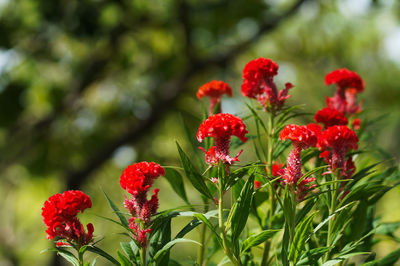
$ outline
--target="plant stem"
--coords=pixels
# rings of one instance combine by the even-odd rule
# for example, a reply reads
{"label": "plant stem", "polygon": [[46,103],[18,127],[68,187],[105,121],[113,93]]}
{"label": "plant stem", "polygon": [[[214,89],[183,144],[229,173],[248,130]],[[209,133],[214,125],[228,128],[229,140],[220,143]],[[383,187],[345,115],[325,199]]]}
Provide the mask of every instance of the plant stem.
{"label": "plant stem", "polygon": [[77,249],[78,253],[78,256],[79,266],[83,266],[84,264],[83,255],[85,254],[82,252],[80,252],[80,248]]}
{"label": "plant stem", "polygon": [[[331,199],[331,204],[329,212],[329,216],[331,216],[336,210],[337,201],[337,197],[338,187],[339,187],[337,183],[333,183],[335,184],[332,184],[333,192],[331,190],[331,193],[333,193]],[[332,243],[332,233],[334,217],[333,217],[329,220],[328,225],[327,245],[328,248]],[[328,251],[325,256],[325,262],[329,260],[330,258],[330,251]],[[338,179],[336,174],[333,174],[333,181],[335,181]]]}
{"label": "plant stem", "polygon": [[147,264],[147,254],[146,254],[147,252],[146,247],[141,247],[140,250],[140,256],[141,264],[142,266],[146,266]]}
{"label": "plant stem", "polygon": [[[207,226],[204,224],[201,225],[200,240],[201,246],[199,247],[197,260],[197,264],[200,266],[204,265],[203,264],[205,247],[205,238]],[[203,198],[203,201],[205,204],[204,212],[206,213],[208,210],[208,199]]]}
{"label": "plant stem", "polygon": [[[268,165],[269,174],[273,175],[272,174],[273,148],[274,144],[273,140],[274,128],[274,121],[275,115],[272,113],[270,113],[268,127],[269,131],[268,142],[268,163],[267,161]],[[269,189],[269,199],[270,203],[269,216],[268,229],[271,229],[273,224],[272,223],[272,218],[275,212],[275,197],[273,189],[273,188],[270,184]],[[266,266],[268,261],[268,257],[271,244],[271,240],[269,239],[265,242],[264,247],[263,254],[261,264],[261,266]]]}
{"label": "plant stem", "polygon": [[218,189],[219,191],[218,208],[218,217],[220,233],[221,240],[222,238],[224,252],[228,257],[234,265],[241,266],[241,262],[233,255],[230,248],[229,247],[228,242],[226,238],[225,232],[225,228],[223,220],[223,187],[221,177],[220,180]]}

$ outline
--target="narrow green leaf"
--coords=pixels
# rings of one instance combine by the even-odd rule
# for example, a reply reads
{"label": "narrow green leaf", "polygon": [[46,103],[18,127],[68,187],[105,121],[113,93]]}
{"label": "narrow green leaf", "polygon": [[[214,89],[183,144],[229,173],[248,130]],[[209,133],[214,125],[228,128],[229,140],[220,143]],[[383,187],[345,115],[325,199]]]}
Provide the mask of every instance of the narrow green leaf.
{"label": "narrow green leaf", "polygon": [[179,238],[172,240],[164,245],[162,249],[158,250],[158,252],[154,255],[153,260],[157,262],[160,258],[172,248],[175,244],[180,243],[193,243],[198,245],[200,246],[202,245],[198,242],[193,240],[181,238]]}
{"label": "narrow green leaf", "polygon": [[241,249],[241,253],[243,253],[247,251],[249,249],[260,244],[265,242],[265,241],[273,236],[276,232],[281,231],[279,230],[265,230],[257,234],[251,236],[242,242]]}
{"label": "narrow green leaf", "polygon": [[75,255],[70,252],[60,248],[57,248],[57,254],[58,254],[64,258],[66,260],[72,264],[72,265],[79,266],[79,262]]}
{"label": "narrow green leaf", "polygon": [[179,238],[183,238],[187,233],[191,231],[203,222],[196,218],[195,218],[187,224],[184,228],[179,231],[175,237],[175,239]]}
{"label": "narrow green leaf", "polygon": [[117,251],[117,256],[118,254],[119,261],[121,265],[122,266],[131,266],[133,265],[128,258],[127,258],[122,254],[120,253],[122,252]]}
{"label": "narrow green leaf", "polygon": [[122,225],[126,228],[129,228],[129,223],[125,216],[123,214],[119,209],[109,197],[105,191],[103,189],[103,192],[110,206],[116,214],[120,220]]}
{"label": "narrow green leaf", "polygon": [[207,225],[214,234],[218,241],[221,246],[222,248],[223,246],[222,240],[221,238],[218,234],[214,227],[206,217],[202,214],[199,213],[194,215],[196,218],[200,220]]}
{"label": "narrow green leaf", "polygon": [[246,104],[246,105],[253,115],[254,119],[257,121],[259,121],[265,132],[268,132],[266,127],[262,120],[258,115],[257,113],[250,105]]}
{"label": "narrow green leaf", "polygon": [[231,224],[232,236],[232,241],[236,241],[241,233],[245,226],[250,212],[253,195],[254,187],[254,171],[246,182],[242,189],[241,193],[237,200],[237,206],[233,211]]}
{"label": "narrow green leaf", "polygon": [[187,203],[189,203],[187,197],[184,186],[183,179],[179,172],[175,170],[170,168],[166,168],[165,171],[165,177],[170,184],[172,188],[177,194],[179,196]]}
{"label": "narrow green leaf", "polygon": [[296,265],[300,266],[301,265],[318,265],[317,261],[331,249],[328,247],[319,247],[321,248],[317,248],[309,250],[302,254],[301,258],[300,259]]}
{"label": "narrow green leaf", "polygon": [[[129,258],[132,261],[136,261],[136,257],[137,253],[136,255],[135,253],[132,249],[131,243],[129,242],[120,242],[120,244],[122,248],[125,253]],[[132,242],[136,245],[133,241]]]}
{"label": "narrow green leaf", "polygon": [[114,258],[112,256],[101,249],[97,247],[93,246],[88,246],[87,251],[98,254],[99,255],[103,257],[112,263],[112,264],[120,266],[120,263]]}
{"label": "narrow green leaf", "polygon": [[194,166],[190,161],[188,157],[183,151],[177,141],[176,143],[178,150],[184,169],[186,176],[192,184],[195,189],[205,196],[211,199],[213,199],[213,198],[208,188],[204,182],[202,176],[196,171]]}
{"label": "narrow green leaf", "polygon": [[296,232],[291,245],[289,254],[289,258],[296,263],[298,260],[303,250],[304,250],[306,241],[310,233],[312,232],[313,228],[312,224],[315,213],[314,213],[299,223],[296,227]]}
{"label": "narrow green leaf", "polygon": [[378,260],[366,263],[361,265],[362,266],[381,266],[392,265],[400,259],[400,248],[399,248],[386,256]]}
{"label": "narrow green leaf", "polygon": [[296,224],[297,224],[311,211],[315,204],[317,200],[315,199],[310,199],[301,209],[296,215]]}

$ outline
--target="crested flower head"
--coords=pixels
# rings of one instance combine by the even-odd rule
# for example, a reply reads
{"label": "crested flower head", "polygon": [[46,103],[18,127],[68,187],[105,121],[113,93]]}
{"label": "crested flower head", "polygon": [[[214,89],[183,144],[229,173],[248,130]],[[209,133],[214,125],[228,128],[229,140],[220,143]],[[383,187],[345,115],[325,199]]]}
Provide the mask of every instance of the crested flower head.
{"label": "crested flower head", "polygon": [[355,132],[346,126],[332,126],[322,132],[320,137],[319,137],[317,146],[322,150],[329,149],[334,150],[338,150],[343,149],[347,151],[350,150],[354,150],[358,149],[358,138]]}
{"label": "crested flower head", "polygon": [[354,88],[359,93],[363,91],[364,89],[364,82],[359,75],[355,72],[353,72],[345,68],[341,68],[343,69],[338,69],[333,71],[329,73],[325,76],[325,84],[328,85],[332,84],[336,84],[339,89],[344,90],[348,89],[349,88]]}
{"label": "crested flower head", "polygon": [[281,109],[286,99],[289,98],[288,91],[294,86],[290,83],[286,83],[284,89],[278,92],[277,88],[273,80],[274,76],[277,76],[279,66],[272,60],[265,58],[258,58],[247,63],[243,71],[243,82],[241,87],[242,95],[246,97],[257,99],[262,106],[268,111],[272,111],[273,112]]}
{"label": "crested flower head", "polygon": [[216,164],[220,158],[224,163],[231,164],[235,161],[238,161],[238,157],[242,151],[241,151],[233,158],[229,157],[229,152],[230,140],[231,136],[236,136],[243,142],[247,141],[247,137],[245,136],[248,132],[245,125],[241,119],[233,115],[229,114],[220,114],[222,113],[211,116],[207,119],[201,124],[197,133],[197,138],[200,143],[207,137],[213,137],[215,142],[215,147],[210,148],[210,150],[206,151],[202,149],[206,154],[206,162],[212,164]]}
{"label": "crested flower head", "polygon": [[301,126],[293,124],[292,124],[285,126],[283,130],[281,131],[279,135],[280,139],[284,141],[288,139],[291,140],[294,146],[299,148],[304,149],[310,146],[315,146],[315,145],[317,141],[317,137],[315,133],[311,130],[306,127],[308,126]]}
{"label": "crested flower head", "polygon": [[56,194],[52,196],[44,203],[44,207],[42,209],[42,214],[43,220],[48,229],[46,231],[48,239],[53,239],[55,236],[70,241],[74,241],[78,244],[83,245],[88,244],[92,239],[94,228],[90,222],[87,226],[88,233],[85,233],[84,227],[76,216],[79,212],[83,212],[86,208],[91,208],[92,204],[90,197],[78,190],[69,190],[71,191],[66,191],[62,194]]}
{"label": "crested flower head", "polygon": [[140,162],[129,166],[124,170],[120,178],[120,186],[124,189],[129,193],[133,195],[139,194],[147,191],[152,185],[155,179],[156,179],[160,176],[164,176],[165,172],[164,168],[157,164],[153,162]]}
{"label": "crested flower head", "polygon": [[322,132],[318,140],[317,146],[321,151],[329,151],[329,158],[326,152],[323,157],[325,161],[333,165],[333,170],[344,167],[346,154],[350,150],[354,150],[358,149],[358,138],[355,132],[346,126],[332,126]]}
{"label": "crested flower head", "polygon": [[248,132],[244,123],[240,118],[230,114],[218,114],[211,116],[207,119],[201,124],[197,133],[197,138],[200,143],[207,137],[220,138],[230,138],[231,136],[235,136],[239,138],[242,142],[246,142],[248,137],[244,137]]}
{"label": "crested flower head", "polygon": [[316,122],[324,124],[325,129],[332,126],[337,125],[347,125],[348,121],[344,114],[340,112],[335,109],[327,107],[326,107],[316,112],[314,119]]}
{"label": "crested flower head", "polygon": [[230,97],[232,97],[232,90],[230,86],[226,83],[222,81],[216,81],[214,80],[204,84],[199,88],[197,94],[196,92],[197,99],[201,99],[206,96],[214,98],[220,98],[223,94],[227,94]]}

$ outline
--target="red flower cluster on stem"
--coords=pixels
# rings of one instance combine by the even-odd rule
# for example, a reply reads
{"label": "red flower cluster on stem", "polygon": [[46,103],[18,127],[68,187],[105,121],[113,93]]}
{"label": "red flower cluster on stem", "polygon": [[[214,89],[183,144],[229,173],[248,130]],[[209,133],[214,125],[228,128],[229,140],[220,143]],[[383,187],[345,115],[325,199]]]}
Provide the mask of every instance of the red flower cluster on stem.
{"label": "red flower cluster on stem", "polygon": [[364,82],[358,74],[347,69],[343,68],[331,72],[326,75],[325,80],[325,85],[336,84],[337,88],[334,97],[327,97],[326,100],[327,107],[337,110],[345,114],[352,114],[360,112],[362,109],[361,105],[358,105],[357,100],[357,94],[363,92],[364,88]]}
{"label": "red flower cluster on stem", "polygon": [[[226,83],[222,81],[217,81],[213,80],[201,86],[196,94],[196,95],[198,99],[202,99],[203,97],[208,96],[210,99],[209,115],[212,115],[213,111],[215,107],[220,101],[221,97],[225,94],[226,94],[230,97],[232,97],[232,90],[230,86]],[[219,108],[218,113],[222,112]]]}
{"label": "red flower cluster on stem", "polygon": [[197,133],[197,138],[199,142],[202,142],[206,137],[210,137],[214,138],[215,146],[212,147],[207,151],[200,147],[200,149],[206,153],[205,158],[207,163],[212,164],[216,164],[220,160],[229,165],[236,161],[239,161],[238,156],[241,154],[242,150],[233,158],[230,158],[229,151],[231,136],[235,136],[239,138],[242,142],[246,142],[248,137],[244,137],[248,132],[244,123],[240,118],[230,114],[221,114],[212,115],[201,124]]}
{"label": "red flower cluster on stem", "polygon": [[[140,162],[129,166],[124,170],[120,178],[120,186],[132,195],[131,200],[125,197],[124,206],[130,213],[133,216],[130,221],[129,226],[135,233],[134,237],[142,247],[145,247],[147,243],[147,233],[152,231],[146,227],[149,225],[151,216],[156,213],[159,205],[158,197],[157,196],[159,189],[154,189],[150,200],[147,199],[147,193],[154,182],[159,176],[164,176],[165,172],[164,168],[153,162]],[[140,225],[136,224],[137,221]]]}
{"label": "red flower cluster on stem", "polygon": [[243,73],[242,95],[251,98],[257,99],[259,102],[267,111],[274,112],[282,108],[286,99],[289,98],[288,91],[294,86],[290,83],[286,83],[284,89],[278,92],[276,85],[272,79],[278,74],[278,70],[279,66],[272,60],[265,58],[258,58],[247,63],[244,68]]}
{"label": "red flower cluster on stem", "polygon": [[48,239],[52,239],[56,237],[74,242],[81,246],[88,244],[92,240],[94,229],[93,225],[90,222],[87,226],[87,234],[85,231],[84,227],[76,216],[79,212],[83,212],[86,208],[91,208],[92,204],[90,197],[78,190],[69,190],[71,191],[66,191],[62,194],[56,194],[52,196],[44,203],[44,207],[42,209],[42,215],[44,222],[47,227],[46,233]]}
{"label": "red flower cluster on stem", "polygon": [[314,119],[314,120],[319,123],[323,124],[325,129],[332,126],[337,125],[347,125],[348,121],[344,114],[335,109],[327,107],[326,107],[316,112]]}
{"label": "red flower cluster on stem", "polygon": [[300,157],[302,149],[306,149],[311,146],[315,146],[317,142],[317,137],[315,133],[306,126],[300,126],[292,124],[288,125],[281,131],[279,136],[281,140],[286,140],[288,139],[292,141],[293,148],[288,156],[287,163],[286,167],[282,173],[282,178],[284,183],[294,187],[297,195],[298,200],[302,200],[306,195],[308,190],[314,186],[308,184],[316,179],[312,177],[304,178],[300,181],[300,184],[297,184],[303,175],[302,170],[302,166]]}

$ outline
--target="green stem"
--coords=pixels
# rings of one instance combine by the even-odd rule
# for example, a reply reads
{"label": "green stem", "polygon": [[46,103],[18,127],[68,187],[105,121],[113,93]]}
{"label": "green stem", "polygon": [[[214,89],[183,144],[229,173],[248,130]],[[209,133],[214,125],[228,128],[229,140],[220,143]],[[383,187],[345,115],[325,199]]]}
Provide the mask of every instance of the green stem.
{"label": "green stem", "polygon": [[147,264],[147,254],[146,254],[147,252],[146,247],[141,247],[140,250],[140,256],[141,264],[142,266],[146,266]]}
{"label": "green stem", "polygon": [[83,257],[83,253],[79,252],[79,266],[83,266],[84,264]]}
{"label": "green stem", "polygon": [[[273,148],[274,144],[273,140],[274,128],[274,121],[275,115],[272,113],[270,113],[269,119],[268,130],[269,128],[268,145],[268,163],[267,161],[268,165],[269,174],[272,175]],[[272,218],[275,212],[275,197],[273,189],[273,188],[270,184],[269,189],[269,200],[270,204],[269,215],[268,229],[271,229],[273,224],[272,223]],[[269,260],[268,259],[269,252],[271,244],[271,240],[269,239],[265,242],[264,247],[263,254],[261,264],[261,266],[266,266]]]}
{"label": "green stem", "polygon": [[[333,183],[335,184],[332,184],[332,189],[331,191],[332,195],[330,205],[329,216],[330,216],[336,211],[337,201],[337,197],[338,187],[339,187],[337,183]],[[332,231],[333,227],[334,217],[333,217],[329,220],[328,225],[327,245],[327,247],[330,247],[332,243]],[[330,251],[328,251],[325,256],[325,262],[329,260],[330,258]],[[333,181],[335,181],[338,179],[336,174],[333,174]],[[333,193],[332,191],[333,189]]]}
{"label": "green stem", "polygon": [[[202,224],[201,227],[200,236],[200,240],[201,246],[199,247],[197,260],[197,264],[200,266],[202,266],[204,262],[205,240],[207,226],[204,224]],[[203,201],[205,204],[204,213],[208,212],[208,200],[204,198],[203,197]]]}
{"label": "green stem", "polygon": [[[224,252],[228,257],[234,265],[241,266],[241,262],[233,255],[230,248],[229,247],[227,239],[226,239],[224,222],[223,221],[223,189],[222,182],[219,182],[219,186],[218,188],[219,192],[218,211],[218,217],[220,233],[221,240],[222,238]],[[220,181],[222,181],[221,178]]]}

